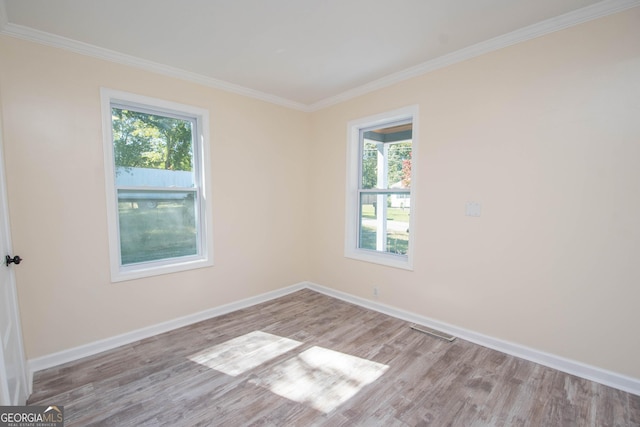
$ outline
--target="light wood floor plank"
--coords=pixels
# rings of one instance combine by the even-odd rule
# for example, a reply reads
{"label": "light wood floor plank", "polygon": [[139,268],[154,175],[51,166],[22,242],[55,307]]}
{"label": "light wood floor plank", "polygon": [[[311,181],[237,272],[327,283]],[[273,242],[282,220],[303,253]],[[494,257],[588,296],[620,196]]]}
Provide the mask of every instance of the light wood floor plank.
{"label": "light wood floor plank", "polygon": [[[640,397],[566,374],[458,339],[450,343],[411,329],[406,322],[308,290],[303,290],[280,298],[156,336],[68,364],[36,373],[30,404],[64,405],[67,426],[329,426],[640,426]],[[362,359],[386,366],[380,377],[359,389],[356,394],[326,413],[313,407],[313,395],[298,401],[272,391],[273,384],[285,384],[295,397],[302,384],[316,384],[333,393],[357,383],[351,372],[329,361],[319,366],[311,364],[301,356],[317,348],[322,348]],[[227,342],[256,331],[297,341],[299,345],[282,353],[276,353],[265,362],[233,376],[192,360],[193,356],[210,351]],[[245,348],[236,339],[236,352]]]}

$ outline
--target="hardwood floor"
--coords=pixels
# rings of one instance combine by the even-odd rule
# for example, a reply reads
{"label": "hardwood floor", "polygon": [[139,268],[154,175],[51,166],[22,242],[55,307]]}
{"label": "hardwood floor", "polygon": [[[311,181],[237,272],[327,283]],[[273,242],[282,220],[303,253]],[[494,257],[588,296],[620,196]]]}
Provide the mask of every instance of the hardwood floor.
{"label": "hardwood floor", "polygon": [[303,290],[274,300],[147,339],[71,363],[36,373],[29,404],[64,405],[66,426],[112,425],[116,426],[180,426],[213,425],[236,426],[528,426],[640,426],[640,397],[566,374],[458,339],[450,343],[411,329],[406,322],[308,290]]}

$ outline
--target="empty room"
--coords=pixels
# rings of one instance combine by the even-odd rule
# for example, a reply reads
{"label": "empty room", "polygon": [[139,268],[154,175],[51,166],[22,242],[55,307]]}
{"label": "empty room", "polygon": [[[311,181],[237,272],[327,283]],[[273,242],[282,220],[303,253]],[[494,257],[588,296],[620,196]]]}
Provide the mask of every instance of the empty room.
{"label": "empty room", "polygon": [[4,425],[38,416],[57,425],[178,426],[213,425],[325,426],[640,426],[640,111],[640,0],[368,0],[321,1],[305,0],[0,0],[0,422]]}

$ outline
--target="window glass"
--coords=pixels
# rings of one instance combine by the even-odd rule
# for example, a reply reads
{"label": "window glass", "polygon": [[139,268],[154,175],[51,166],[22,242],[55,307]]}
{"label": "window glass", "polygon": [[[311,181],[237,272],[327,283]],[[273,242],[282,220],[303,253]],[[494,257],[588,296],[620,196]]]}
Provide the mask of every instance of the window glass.
{"label": "window glass", "polygon": [[405,268],[411,268],[412,206],[412,179],[414,175],[413,158],[416,136],[415,122],[417,114],[417,107],[411,107],[390,113],[351,122],[350,127],[347,216],[347,236],[345,246],[345,256]]}
{"label": "window glass", "polygon": [[411,169],[412,137],[412,122],[407,123],[391,124],[373,129],[361,129],[360,162],[361,180],[359,212],[359,227],[358,248],[403,255],[408,252]]}
{"label": "window glass", "polygon": [[[193,121],[114,106],[112,110],[113,142],[115,169],[115,179],[118,196],[118,216],[120,239],[121,265],[141,262],[154,261],[198,254],[198,239],[195,203],[196,201],[193,147]],[[192,191],[178,191],[176,190],[192,189]]]}
{"label": "window glass", "polygon": [[109,217],[112,272],[112,280],[120,280],[210,265],[211,227],[206,224],[204,189],[206,174],[203,168],[204,145],[208,114],[205,110],[119,92],[103,90],[103,110],[108,111],[105,123],[106,164],[109,175],[108,187],[110,211]]}
{"label": "window glass", "polygon": [[194,192],[142,192],[126,190],[118,190],[118,211],[121,261],[122,265],[195,255],[198,251]]}

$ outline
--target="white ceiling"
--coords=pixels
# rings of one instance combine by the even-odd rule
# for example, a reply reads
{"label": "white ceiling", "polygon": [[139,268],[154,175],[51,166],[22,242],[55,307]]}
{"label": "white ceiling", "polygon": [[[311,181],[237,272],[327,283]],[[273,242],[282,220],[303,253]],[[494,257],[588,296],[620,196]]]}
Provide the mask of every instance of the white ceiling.
{"label": "white ceiling", "polygon": [[0,0],[0,33],[49,44],[230,90],[303,110],[313,110],[436,68],[595,18],[640,5],[639,0],[269,0]]}

